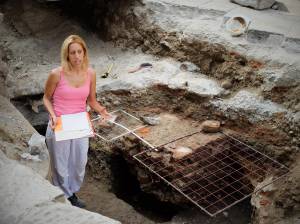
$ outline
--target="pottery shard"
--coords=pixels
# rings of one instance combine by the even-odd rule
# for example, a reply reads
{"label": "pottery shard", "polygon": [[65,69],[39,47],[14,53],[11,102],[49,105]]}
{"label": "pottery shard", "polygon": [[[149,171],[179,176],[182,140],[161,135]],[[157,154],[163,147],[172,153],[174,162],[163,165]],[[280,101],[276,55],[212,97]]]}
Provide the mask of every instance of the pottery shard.
{"label": "pottery shard", "polygon": [[207,120],[203,122],[202,125],[202,130],[205,132],[210,133],[214,133],[219,131],[220,129],[220,122],[215,120]]}

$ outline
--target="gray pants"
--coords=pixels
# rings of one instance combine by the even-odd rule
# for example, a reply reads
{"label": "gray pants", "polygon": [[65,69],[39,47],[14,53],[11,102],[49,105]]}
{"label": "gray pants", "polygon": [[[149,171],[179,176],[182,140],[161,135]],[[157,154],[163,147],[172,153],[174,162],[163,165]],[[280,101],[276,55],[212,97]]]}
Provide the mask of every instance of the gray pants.
{"label": "gray pants", "polygon": [[84,138],[60,141],[56,141],[54,133],[48,124],[46,135],[46,143],[50,154],[51,166],[52,182],[55,186],[59,186],[63,191],[66,197],[70,197],[71,196],[80,189],[85,173],[85,168],[87,161],[87,155],[89,144],[89,138]]}

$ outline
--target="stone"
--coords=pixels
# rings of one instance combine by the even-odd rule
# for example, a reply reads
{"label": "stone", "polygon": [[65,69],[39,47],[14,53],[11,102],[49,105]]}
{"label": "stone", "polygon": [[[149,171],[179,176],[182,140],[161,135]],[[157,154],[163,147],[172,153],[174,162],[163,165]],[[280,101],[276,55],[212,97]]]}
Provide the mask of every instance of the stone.
{"label": "stone", "polygon": [[202,125],[202,131],[203,131],[207,133],[215,133],[219,131],[220,129],[220,122],[215,120],[207,120],[203,122]]}
{"label": "stone", "polygon": [[265,100],[260,96],[256,93],[253,93],[245,90],[241,90],[236,94],[228,99],[220,99],[212,100],[212,104],[219,110],[224,111],[225,115],[233,119],[237,119],[237,117],[244,116],[252,123],[256,123],[260,121],[265,120],[271,119],[273,115],[275,115],[281,112],[283,116],[287,116],[288,112],[284,107],[269,100]]}
{"label": "stone", "polygon": [[160,119],[159,117],[155,117],[141,116],[141,120],[146,124],[154,126],[154,125],[158,125],[160,123]]}
{"label": "stone", "polygon": [[232,84],[230,80],[226,80],[221,83],[221,87],[225,89],[230,89],[232,86]]}
{"label": "stone", "polygon": [[231,2],[236,3],[240,5],[250,7],[252,8],[261,10],[262,9],[267,9],[272,7],[272,6],[275,2],[275,0],[231,0]]}
{"label": "stone", "polygon": [[43,104],[43,100],[41,99],[39,100],[29,100],[29,102],[33,111],[36,113],[39,113],[40,111],[40,109],[39,109]]}
{"label": "stone", "polygon": [[200,72],[200,68],[196,65],[194,63],[188,62],[184,62],[180,65],[180,69],[183,71],[196,72]]}
{"label": "stone", "polygon": [[300,111],[296,113],[295,112],[294,118],[293,118],[295,123],[299,123],[300,125]]}
{"label": "stone", "polygon": [[221,96],[225,97],[230,95],[231,93],[231,91],[227,90],[225,90],[221,92],[220,96]]}
{"label": "stone", "polygon": [[[285,38],[286,37],[282,34],[272,32],[263,30],[252,29],[252,28],[248,30],[247,35],[247,41],[251,42],[249,43],[261,44],[269,46],[279,46],[284,42]],[[292,45],[292,44],[288,44],[286,45],[287,47],[285,48],[289,48],[290,45]]]}
{"label": "stone", "polygon": [[65,201],[63,192],[59,188],[52,185],[45,179],[31,169],[22,165],[18,164],[18,162],[8,159],[0,149],[0,177],[1,181],[0,192],[0,223],[8,223],[12,224],[23,223],[45,223],[52,224],[59,223],[63,224],[80,223],[87,223],[94,224],[98,223],[115,224],[121,224],[119,222],[96,213],[91,212],[71,206]]}
{"label": "stone", "polygon": [[48,159],[48,152],[47,147],[45,143],[45,137],[37,133],[33,133],[29,141],[28,140],[29,149],[29,153],[32,155],[36,155],[42,160]]}
{"label": "stone", "polygon": [[14,68],[17,70],[21,69],[24,63],[21,61],[20,61],[16,64],[15,64]]}
{"label": "stone", "polygon": [[56,187],[54,187],[47,181],[43,177],[36,173],[31,169],[19,164],[15,161],[8,159],[0,149],[0,176],[2,183],[0,189],[0,196],[1,200],[0,209],[0,223],[16,223],[12,220],[17,220],[23,214],[28,210],[36,205],[46,201],[51,201],[58,197],[63,195],[63,192]]}
{"label": "stone", "polygon": [[284,41],[282,45],[283,48],[287,50],[285,51],[296,53],[300,53],[300,39],[298,38],[287,37]]}
{"label": "stone", "polygon": [[286,71],[282,72],[279,76],[274,82],[275,87],[292,87],[296,86],[300,84],[300,71],[297,69],[286,69]]}
{"label": "stone", "polygon": [[275,10],[278,10],[279,9],[279,5],[275,3],[274,6],[273,4],[271,8]]}
{"label": "stone", "polygon": [[41,159],[39,159],[38,155],[32,155],[29,153],[22,153],[20,156],[21,158],[27,160],[31,160],[35,162],[41,162]]}
{"label": "stone", "polygon": [[172,158],[176,160],[178,160],[192,153],[193,151],[192,149],[187,147],[181,146],[179,146],[172,150]]}
{"label": "stone", "polygon": [[172,47],[170,43],[164,40],[165,41],[161,41],[160,44],[164,49],[170,50]]}

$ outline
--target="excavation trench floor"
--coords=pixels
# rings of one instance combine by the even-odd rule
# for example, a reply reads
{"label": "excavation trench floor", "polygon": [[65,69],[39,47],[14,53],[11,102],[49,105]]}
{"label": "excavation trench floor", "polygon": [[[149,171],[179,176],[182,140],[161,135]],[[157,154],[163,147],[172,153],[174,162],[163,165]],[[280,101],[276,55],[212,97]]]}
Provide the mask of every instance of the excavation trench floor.
{"label": "excavation trench floor", "polygon": [[158,223],[169,224],[197,224],[201,223],[210,224],[246,224],[250,223],[251,215],[251,208],[250,201],[246,200],[231,208],[225,212],[213,218],[210,217],[196,207],[185,208],[180,211],[169,221],[159,221],[160,217],[150,211],[143,211],[147,213],[147,217],[134,209],[131,205],[116,197],[116,195],[109,191],[107,185],[98,180],[96,180],[90,175],[88,170],[84,183],[78,195],[87,203],[87,210],[99,213],[106,216],[120,221],[124,224],[154,224]]}

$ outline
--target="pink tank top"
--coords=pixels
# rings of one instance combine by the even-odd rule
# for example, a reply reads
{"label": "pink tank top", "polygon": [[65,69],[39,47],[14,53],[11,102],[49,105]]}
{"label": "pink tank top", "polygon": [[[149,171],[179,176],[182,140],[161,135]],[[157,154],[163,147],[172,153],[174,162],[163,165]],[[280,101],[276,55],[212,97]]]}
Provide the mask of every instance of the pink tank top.
{"label": "pink tank top", "polygon": [[69,114],[82,112],[86,111],[86,104],[87,98],[90,92],[90,88],[91,76],[89,70],[87,72],[87,77],[85,83],[81,86],[77,88],[75,87],[70,86],[64,76],[64,74],[63,70],[61,70],[60,75],[60,80],[57,85],[52,98],[52,102],[54,111],[56,116],[60,116],[65,114]]}

